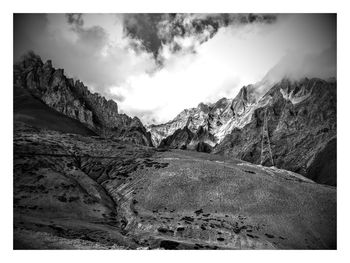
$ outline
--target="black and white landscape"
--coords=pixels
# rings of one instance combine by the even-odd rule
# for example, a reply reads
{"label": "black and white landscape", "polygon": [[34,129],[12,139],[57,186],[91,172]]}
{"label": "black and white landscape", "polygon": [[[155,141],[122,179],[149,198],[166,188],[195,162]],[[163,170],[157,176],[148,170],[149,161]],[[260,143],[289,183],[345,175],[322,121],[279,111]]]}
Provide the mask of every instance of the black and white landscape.
{"label": "black and white landscape", "polygon": [[14,102],[14,162],[13,173],[14,249],[337,249],[337,169],[337,123],[336,14],[14,14],[14,64],[13,68]]}

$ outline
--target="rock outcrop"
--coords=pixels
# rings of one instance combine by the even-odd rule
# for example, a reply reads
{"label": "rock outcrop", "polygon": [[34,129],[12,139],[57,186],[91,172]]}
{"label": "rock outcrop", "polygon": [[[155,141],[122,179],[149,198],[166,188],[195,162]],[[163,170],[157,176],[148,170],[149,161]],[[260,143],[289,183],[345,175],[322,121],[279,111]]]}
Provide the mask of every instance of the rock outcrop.
{"label": "rock outcrop", "polygon": [[239,92],[234,99],[223,98],[212,104],[207,104],[201,103],[196,107],[184,110],[172,120],[164,124],[152,125],[148,126],[147,130],[151,132],[154,146],[159,146],[162,140],[173,134],[177,129],[182,129],[187,125],[192,133],[196,133],[201,128],[205,129],[211,134],[210,139],[208,138],[206,143],[213,147],[222,141],[226,135],[230,134],[234,128],[241,128],[250,122],[253,110],[254,110],[263,92],[271,88],[271,83],[265,80],[253,85],[244,86]]}
{"label": "rock outcrop", "polygon": [[188,126],[185,126],[184,128],[176,130],[173,134],[169,136],[162,140],[158,147],[161,148],[182,149],[185,150],[195,150],[201,152],[205,152],[210,153],[213,148],[213,142],[215,139],[213,135],[209,133],[207,127],[200,126],[197,131],[192,132]]}
{"label": "rock outcrop", "polygon": [[[166,146],[170,148],[175,148],[211,151],[215,153],[236,157],[253,163],[271,166],[272,160],[261,160],[261,153],[262,131],[265,113],[267,114],[267,123],[274,163],[277,167],[293,171],[309,177],[317,182],[336,185],[336,147],[330,146],[329,141],[334,141],[336,137],[336,80],[309,79],[305,78],[299,81],[292,81],[285,79],[269,88],[269,83],[265,81],[254,85],[244,86],[233,100],[224,98],[213,104],[205,105],[201,104],[197,107],[183,111],[173,120],[165,124],[148,127],[155,145]],[[330,161],[326,168],[321,166],[326,159]],[[211,147],[196,146],[200,143]],[[261,91],[267,91],[263,96]]]}
{"label": "rock outcrop", "polygon": [[109,137],[113,136],[138,144],[152,146],[151,136],[137,117],[131,118],[124,114],[119,114],[117,104],[112,100],[108,100],[96,93],[92,94],[84,84],[80,80],[75,81],[71,78],[67,78],[64,74],[64,69],[54,69],[50,60],[45,63],[42,62],[41,58],[33,53],[28,53],[23,59],[14,66],[14,90],[26,89],[34,97],[38,99],[54,110],[80,122],[90,129],[100,135]]}
{"label": "rock outcrop", "polygon": [[[181,145],[182,148],[200,149],[203,147],[197,147],[198,143],[204,143],[212,148],[223,140],[225,136],[229,134],[236,127],[242,127],[250,122],[253,110],[259,97],[255,91],[256,89],[256,85],[249,85],[243,87],[234,99],[223,98],[212,104],[208,104],[200,103],[197,107],[184,110],[172,120],[164,124],[154,125],[148,126],[148,130],[151,132],[153,144],[156,146],[164,145],[163,140],[166,140],[167,144],[172,148],[176,145]],[[181,143],[176,143],[171,146],[166,138],[174,134],[178,130],[182,130],[186,125],[192,133],[197,135],[195,140],[186,140]],[[204,136],[203,132],[204,130],[206,135]],[[179,138],[177,132],[177,141]],[[174,135],[170,138],[174,139]]]}
{"label": "rock outcrop", "polygon": [[261,150],[262,130],[266,111],[267,125],[270,140],[273,159],[275,166],[302,174],[320,183],[336,185],[336,149],[335,145],[336,131],[336,82],[317,79],[305,79],[297,82],[293,82],[286,79],[275,85],[263,96],[255,107],[250,123],[241,128],[234,128],[230,134],[225,137],[223,141],[216,146],[214,152],[219,154],[223,154],[251,162],[266,165],[272,165],[266,160],[261,160]]}
{"label": "rock outcrop", "polygon": [[172,120],[164,124],[155,125],[151,125],[146,128],[151,132],[153,145],[158,146],[161,144],[162,140],[175,133],[175,131],[180,130],[187,126],[187,127],[192,133],[196,133],[199,127],[204,127],[208,129],[208,115],[210,108],[210,106],[203,103],[200,103],[197,107],[184,110],[179,114]]}
{"label": "rock outcrop", "polygon": [[256,104],[257,99],[259,98],[256,92],[256,85],[249,85],[243,87],[234,99],[223,98],[212,104],[208,104],[200,103],[197,107],[184,110],[172,120],[164,124],[154,125],[148,126],[148,130],[151,132],[153,144],[157,146],[161,144],[162,140],[175,133],[176,130],[183,129],[186,125],[192,133],[196,134],[201,128],[207,131],[209,135],[205,138],[201,136],[205,143],[213,147],[224,139],[225,136],[231,132],[234,127],[242,127],[249,122],[252,114],[252,110]]}

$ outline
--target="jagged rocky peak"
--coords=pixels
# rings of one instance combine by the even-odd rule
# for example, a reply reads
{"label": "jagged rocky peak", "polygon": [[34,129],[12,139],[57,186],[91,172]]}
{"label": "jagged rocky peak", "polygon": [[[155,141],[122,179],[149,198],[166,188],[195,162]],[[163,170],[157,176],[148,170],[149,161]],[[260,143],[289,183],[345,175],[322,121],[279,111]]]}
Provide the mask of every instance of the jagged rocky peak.
{"label": "jagged rocky peak", "polygon": [[[325,80],[317,79],[313,79],[303,78],[302,80],[296,81],[292,81],[288,79],[283,79],[281,82],[280,86],[280,91],[284,98],[285,99],[290,101],[294,104],[302,102],[304,100],[310,96],[313,91],[314,88],[317,88],[318,85],[322,85],[321,83],[327,82]],[[329,81],[330,84],[333,81]],[[333,83],[335,83],[334,80]]]}
{"label": "jagged rocky peak", "polygon": [[162,140],[170,135],[174,134],[175,131],[187,127],[192,133],[196,133],[200,125],[209,129],[208,122],[208,114],[211,110],[211,106],[207,104],[203,103],[199,103],[197,107],[182,110],[173,120],[163,124],[153,125],[148,126],[148,131],[150,131],[152,135],[152,141],[155,146],[159,146]]}
{"label": "jagged rocky peak", "polygon": [[[215,148],[213,152],[228,155],[254,163],[272,164],[270,160],[261,159],[262,141],[262,130],[265,118],[271,146],[272,155],[275,166],[302,174],[320,183],[336,185],[335,147],[326,147],[330,141],[334,141],[336,137],[336,82],[330,82],[315,78],[310,79],[306,78],[296,81],[284,79],[275,85],[254,105],[250,122],[243,127],[233,129]],[[327,154],[321,154],[324,149],[330,149]],[[327,167],[334,167],[327,171],[328,176],[325,176]],[[315,174],[315,170],[319,171],[320,179]],[[269,147],[265,144],[264,148]]]}
{"label": "jagged rocky peak", "polygon": [[79,80],[75,81],[71,78],[66,77],[63,69],[57,69],[53,68],[51,60],[43,63],[40,57],[32,52],[28,52],[19,62],[14,65],[14,89],[25,89],[29,91],[31,95],[39,99],[53,109],[69,117],[79,121],[98,134],[105,136],[113,136],[136,143],[150,146],[152,145],[151,136],[146,130],[139,119],[133,119],[126,115],[118,113],[118,104],[112,100],[109,100],[97,93],[91,93],[87,87]]}
{"label": "jagged rocky peak", "polygon": [[[277,83],[263,81],[253,85],[244,86],[232,100],[223,98],[208,107],[200,105],[196,108],[187,109],[183,111],[173,120],[165,124],[159,125],[154,129],[150,129],[152,136],[157,136],[158,143],[165,147],[197,150],[217,153],[231,156],[257,164],[261,162],[261,153],[262,131],[266,111],[267,127],[270,138],[273,158],[275,166],[296,172],[312,178],[318,182],[336,185],[336,170],[326,171],[327,167],[337,167],[334,163],[335,147],[325,147],[336,139],[336,80],[327,81],[315,78],[305,78],[295,81],[286,78]],[[325,149],[334,149],[327,155],[319,153]],[[271,160],[262,160],[263,164],[272,164]],[[315,170],[320,172],[320,179],[316,175]],[[321,162],[329,162],[326,168]],[[262,90],[267,91],[262,95]],[[328,156],[328,161],[323,157]]]}
{"label": "jagged rocky peak", "polygon": [[208,113],[211,109],[210,105],[202,103],[199,103],[197,107],[199,110],[205,113]]}
{"label": "jagged rocky peak", "polygon": [[255,105],[257,97],[254,85],[249,85],[242,88],[234,99],[223,98],[212,104],[208,104],[200,103],[197,107],[184,110],[171,121],[167,123],[151,127],[149,129],[152,134],[153,143],[157,146],[161,141],[161,140],[174,133],[177,129],[181,129],[186,125],[195,135],[201,127],[209,131],[210,136],[204,140],[212,146],[219,142],[236,127],[241,127],[248,123],[250,120],[252,112],[251,108]]}
{"label": "jagged rocky peak", "polygon": [[211,108],[211,113],[221,112],[225,110],[232,102],[232,99],[222,98],[215,103],[213,105]]}
{"label": "jagged rocky peak", "polygon": [[249,106],[256,102],[256,98],[255,89],[254,85],[249,85],[247,86],[243,86],[240,90],[236,96],[232,101],[232,103],[231,108],[234,114],[239,116],[243,114]]}

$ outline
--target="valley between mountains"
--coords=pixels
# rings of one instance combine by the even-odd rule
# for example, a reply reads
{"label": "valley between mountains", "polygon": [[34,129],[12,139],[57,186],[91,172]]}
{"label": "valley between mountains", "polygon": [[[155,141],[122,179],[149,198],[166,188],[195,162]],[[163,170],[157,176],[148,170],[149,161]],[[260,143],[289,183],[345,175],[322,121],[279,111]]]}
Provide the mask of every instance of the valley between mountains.
{"label": "valley between mountains", "polygon": [[[90,91],[82,82],[66,77],[63,70],[53,68],[51,61],[43,63],[38,55],[30,53],[14,66],[14,239],[14,249],[336,249],[336,79],[305,79],[295,81],[284,79],[277,83],[270,83],[266,78],[256,84],[243,87],[234,99],[224,98],[216,102],[184,110],[174,119],[164,124],[144,126],[138,118],[119,113],[118,104]],[[269,147],[262,143],[263,128],[269,139]],[[269,148],[271,155],[261,155],[265,147]]]}

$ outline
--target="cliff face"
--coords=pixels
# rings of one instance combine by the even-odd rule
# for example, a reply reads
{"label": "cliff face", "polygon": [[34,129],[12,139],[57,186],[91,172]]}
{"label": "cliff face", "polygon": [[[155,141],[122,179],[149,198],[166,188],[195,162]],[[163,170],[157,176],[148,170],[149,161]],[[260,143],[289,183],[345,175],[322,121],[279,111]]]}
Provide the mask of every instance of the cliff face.
{"label": "cliff face", "polygon": [[208,104],[200,103],[197,107],[186,109],[181,112],[172,120],[163,124],[151,125],[146,128],[151,132],[154,146],[159,146],[163,140],[173,134],[177,130],[182,129],[187,125],[192,133],[197,133],[201,129],[207,130],[210,135],[207,138],[201,137],[208,144],[212,147],[221,142],[226,135],[230,134],[234,128],[241,128],[250,122],[253,111],[259,106],[258,102],[263,94],[272,87],[271,82],[264,80],[252,85],[244,86],[233,99],[223,98],[212,104]]}
{"label": "cliff face", "polygon": [[[178,144],[188,149],[196,149],[198,143],[202,144],[204,143],[210,147],[206,147],[206,152],[222,141],[235,127],[242,127],[250,122],[253,109],[256,106],[257,96],[254,85],[248,85],[243,87],[234,99],[223,98],[212,104],[208,104],[200,103],[197,107],[184,110],[171,121],[164,124],[148,126],[148,129],[152,135],[153,144],[156,146],[167,145],[171,148],[179,148]],[[181,142],[178,140],[184,137],[178,135],[167,139],[169,137],[179,130],[183,130],[186,125],[193,135],[194,140],[185,140]],[[170,140],[173,140],[176,139],[176,143],[170,143]],[[200,144],[198,149],[201,149]]]}
{"label": "cliff face", "polygon": [[[182,111],[174,120],[165,124],[149,127],[153,138],[158,135],[157,140],[154,144],[162,147],[188,149],[216,153],[242,159],[250,162],[269,166],[273,164],[278,167],[302,174],[318,182],[332,185],[336,185],[336,84],[334,80],[327,81],[319,79],[304,79],[297,81],[292,81],[285,79],[268,89],[266,83],[262,84],[264,90],[269,90],[261,97],[260,84],[244,86],[233,100],[224,98],[215,103],[204,107],[201,103],[198,107]],[[262,138],[262,132],[265,114],[273,160],[266,155],[261,158]],[[266,144],[264,150],[268,149]]]}
{"label": "cliff face", "polygon": [[213,148],[213,142],[217,139],[208,131],[207,127],[200,126],[197,131],[193,131],[186,125],[183,129],[178,129],[171,135],[162,140],[158,147],[163,148],[181,149],[186,150],[193,150],[201,152],[205,152],[210,153]]}
{"label": "cliff face", "polygon": [[166,123],[157,125],[152,125],[148,126],[148,130],[151,131],[153,144],[158,147],[161,144],[162,140],[168,137],[173,134],[177,131],[187,127],[191,133],[196,133],[199,127],[204,127],[208,130],[208,115],[210,108],[210,106],[203,103],[200,103],[197,107],[184,110],[180,113],[172,120]]}
{"label": "cliff face", "polygon": [[277,84],[261,98],[252,115],[250,123],[241,128],[234,128],[230,134],[225,137],[223,141],[215,147],[214,153],[222,154],[242,159],[254,163],[261,163],[265,165],[272,165],[268,157],[261,160],[262,136],[262,131],[265,117],[267,121],[267,126],[274,165],[278,167],[302,174],[320,183],[336,185],[336,83],[332,81],[326,81],[319,79],[304,79],[298,82],[292,82],[288,80],[284,80]]}
{"label": "cliff face", "polygon": [[25,89],[34,97],[40,100],[53,109],[69,117],[77,120],[98,134],[104,136],[112,136],[138,144],[152,146],[151,136],[137,117],[131,118],[124,114],[118,114],[118,105],[112,100],[108,100],[96,93],[93,95],[83,83],[66,77],[63,69],[54,69],[50,60],[45,63],[42,62],[40,57],[30,52],[23,60],[14,66],[14,90]]}

